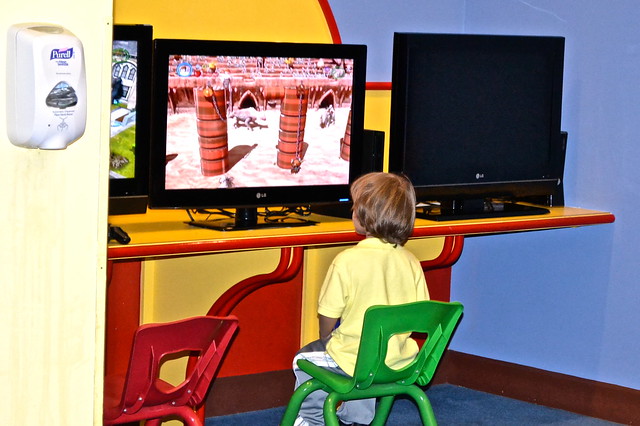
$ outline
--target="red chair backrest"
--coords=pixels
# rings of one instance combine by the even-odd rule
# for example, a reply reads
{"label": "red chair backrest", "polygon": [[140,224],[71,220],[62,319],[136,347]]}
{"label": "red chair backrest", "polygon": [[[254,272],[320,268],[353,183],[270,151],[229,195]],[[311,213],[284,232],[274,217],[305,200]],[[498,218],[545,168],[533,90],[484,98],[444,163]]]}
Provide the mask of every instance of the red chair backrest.
{"label": "red chair backrest", "polygon": [[[143,406],[151,406],[169,403],[176,405],[188,405],[194,407],[200,404],[204,399],[222,358],[238,325],[238,320],[235,316],[223,317],[200,316],[163,324],[148,324],[140,326],[135,335],[129,367],[126,379],[121,407],[131,414]],[[160,368],[164,358],[173,354],[185,354],[189,352],[193,355],[198,355],[197,361],[183,382],[175,386],[159,379]]]}

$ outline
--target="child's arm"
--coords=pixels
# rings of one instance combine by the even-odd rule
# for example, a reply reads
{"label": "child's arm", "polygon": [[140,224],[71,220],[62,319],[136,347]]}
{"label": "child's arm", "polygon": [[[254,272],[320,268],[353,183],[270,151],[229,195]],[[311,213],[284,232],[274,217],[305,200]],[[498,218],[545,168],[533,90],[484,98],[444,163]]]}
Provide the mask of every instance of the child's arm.
{"label": "child's arm", "polygon": [[324,340],[329,338],[332,332],[336,325],[338,318],[332,318],[324,316],[319,314],[318,316],[319,318],[320,338]]}

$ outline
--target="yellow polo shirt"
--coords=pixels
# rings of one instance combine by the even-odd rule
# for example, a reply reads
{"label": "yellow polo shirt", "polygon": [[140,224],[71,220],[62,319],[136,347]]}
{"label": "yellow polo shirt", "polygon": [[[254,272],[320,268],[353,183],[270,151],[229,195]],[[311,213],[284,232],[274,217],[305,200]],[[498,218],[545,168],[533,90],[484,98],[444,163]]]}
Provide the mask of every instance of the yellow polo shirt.
{"label": "yellow polo shirt", "polygon": [[[346,374],[353,375],[362,329],[364,313],[372,305],[393,305],[407,303],[429,299],[424,273],[416,257],[402,246],[386,243],[377,238],[366,238],[354,246],[340,253],[332,262],[320,292],[318,307],[318,313],[329,318],[340,318],[340,325],[333,331],[332,336],[327,345],[327,351]],[[413,360],[419,348],[414,340],[405,335],[390,342],[386,363],[393,368],[400,368]]]}

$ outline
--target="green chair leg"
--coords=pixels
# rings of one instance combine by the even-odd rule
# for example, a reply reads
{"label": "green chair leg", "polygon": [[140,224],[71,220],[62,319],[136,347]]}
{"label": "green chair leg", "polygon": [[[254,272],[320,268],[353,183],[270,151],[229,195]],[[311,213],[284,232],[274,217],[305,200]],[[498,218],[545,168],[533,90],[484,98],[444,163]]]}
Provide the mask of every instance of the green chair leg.
{"label": "green chair leg", "polygon": [[437,426],[437,424],[433,410],[430,402],[428,398],[423,390],[416,386],[410,386],[406,389],[406,393],[413,398],[416,403],[418,407],[423,425],[428,426]]}
{"label": "green chair leg", "polygon": [[324,403],[323,408],[323,415],[325,423],[325,426],[339,426],[339,422],[336,413],[337,405],[340,401],[336,393],[330,393],[327,397]]}
{"label": "green chair leg", "polygon": [[391,410],[395,397],[395,395],[391,395],[389,396],[381,397],[378,403],[375,416],[371,424],[373,426],[383,426],[386,422]]}
{"label": "green chair leg", "polygon": [[294,423],[297,417],[302,403],[310,393],[311,393],[322,388],[323,384],[319,381],[314,379],[310,379],[295,390],[288,404],[280,424],[282,426],[293,426]]}

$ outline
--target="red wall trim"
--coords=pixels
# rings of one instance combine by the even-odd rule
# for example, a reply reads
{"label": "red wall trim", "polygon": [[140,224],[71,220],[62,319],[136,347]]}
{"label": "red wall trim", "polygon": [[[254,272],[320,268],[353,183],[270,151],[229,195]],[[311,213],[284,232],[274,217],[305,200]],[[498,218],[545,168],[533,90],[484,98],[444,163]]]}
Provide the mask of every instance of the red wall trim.
{"label": "red wall trim", "polygon": [[271,284],[289,281],[295,277],[300,271],[302,267],[304,259],[304,249],[301,247],[290,248],[286,247],[281,249],[281,257],[278,265],[274,271],[270,273],[253,276],[239,282],[229,289],[218,298],[207,313],[210,316],[225,316],[230,315],[234,307],[250,294],[263,287]]}
{"label": "red wall trim", "polygon": [[391,82],[367,82],[366,85],[366,89],[369,90],[391,90]]}
{"label": "red wall trim", "polygon": [[319,4],[323,12],[324,16],[330,31],[331,36],[334,44],[340,44],[342,43],[338,27],[333,14],[330,6],[328,0],[319,0]]}

